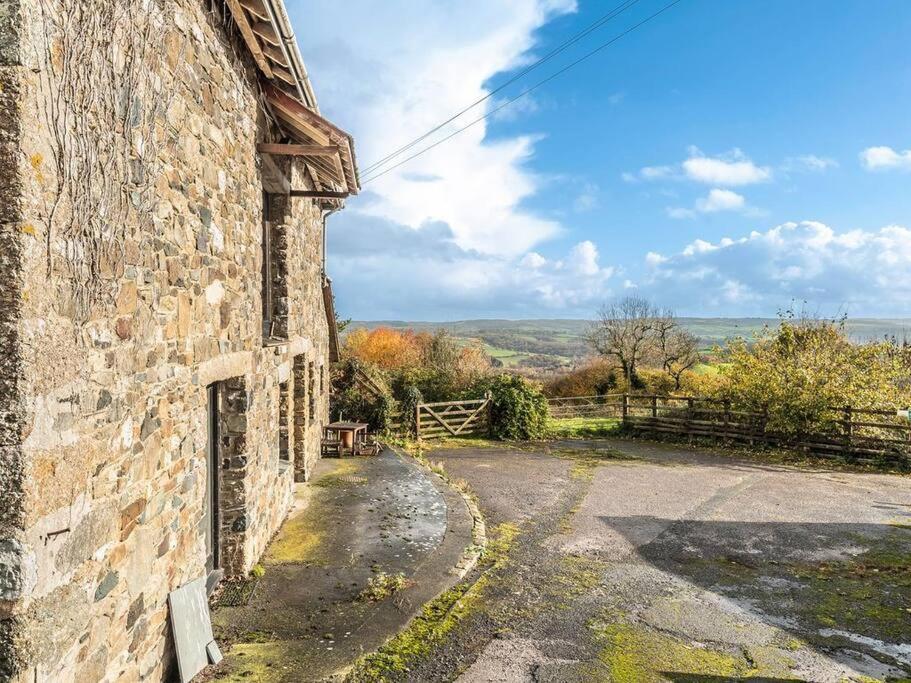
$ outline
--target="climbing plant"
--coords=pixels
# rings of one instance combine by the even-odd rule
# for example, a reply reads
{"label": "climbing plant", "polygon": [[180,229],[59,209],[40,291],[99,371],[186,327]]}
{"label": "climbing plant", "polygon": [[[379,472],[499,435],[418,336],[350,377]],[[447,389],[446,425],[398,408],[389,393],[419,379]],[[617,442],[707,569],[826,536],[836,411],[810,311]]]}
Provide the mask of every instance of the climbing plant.
{"label": "climbing plant", "polygon": [[120,0],[39,0],[35,41],[40,100],[39,116],[48,133],[51,173],[47,178],[40,171],[45,162],[38,153],[31,160],[40,183],[47,183],[43,215],[46,231],[47,275],[60,271],[65,275],[76,319],[84,319],[95,305],[113,296],[113,288],[108,285],[122,273],[125,235],[130,224],[141,229],[151,220],[154,182],[158,174],[158,149],[161,141],[156,133],[156,122],[168,104],[167,88],[162,78],[166,47],[162,38],[168,4],[163,0],[124,2]]}

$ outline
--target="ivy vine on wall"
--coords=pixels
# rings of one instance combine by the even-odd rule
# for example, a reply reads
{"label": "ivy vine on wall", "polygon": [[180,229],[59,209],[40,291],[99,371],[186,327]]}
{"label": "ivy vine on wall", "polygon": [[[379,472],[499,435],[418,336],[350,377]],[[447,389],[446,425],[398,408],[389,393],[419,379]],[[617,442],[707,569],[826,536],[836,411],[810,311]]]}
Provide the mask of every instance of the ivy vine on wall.
{"label": "ivy vine on wall", "polygon": [[158,174],[160,136],[156,134],[156,121],[168,105],[167,88],[163,81],[166,44],[162,38],[167,0],[143,0],[135,3],[121,0],[40,0],[35,45],[39,46],[39,115],[47,129],[53,173],[44,203],[48,276],[61,273],[68,285],[64,304],[78,321],[87,319],[97,305],[108,303],[116,292],[116,281],[124,270],[124,240],[129,230],[148,228],[153,201],[153,186]]}

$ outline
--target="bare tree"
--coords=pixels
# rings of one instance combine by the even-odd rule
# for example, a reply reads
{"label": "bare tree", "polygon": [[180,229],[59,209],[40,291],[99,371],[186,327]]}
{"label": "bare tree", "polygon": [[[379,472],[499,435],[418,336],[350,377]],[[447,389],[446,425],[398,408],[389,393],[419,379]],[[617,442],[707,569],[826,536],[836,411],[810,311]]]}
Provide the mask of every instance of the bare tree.
{"label": "bare tree", "polygon": [[682,327],[672,310],[660,309],[642,297],[627,297],[601,307],[598,322],[594,324],[588,335],[588,340],[601,355],[616,359],[629,386],[634,383],[638,366],[647,364],[654,367],[659,367],[675,381],[675,390],[679,390],[683,374],[695,366],[699,359],[699,339]]}
{"label": "bare tree", "polygon": [[683,374],[695,366],[700,359],[698,338],[687,330],[683,329],[675,319],[670,320],[674,323],[670,327],[662,326],[658,338],[658,346],[663,370],[674,379],[676,392],[680,389]]}
{"label": "bare tree", "polygon": [[654,350],[656,321],[662,315],[647,299],[631,296],[601,307],[598,320],[590,330],[587,338],[597,352],[604,356],[615,358],[619,364],[627,383],[631,385],[636,375],[636,369],[649,353]]}

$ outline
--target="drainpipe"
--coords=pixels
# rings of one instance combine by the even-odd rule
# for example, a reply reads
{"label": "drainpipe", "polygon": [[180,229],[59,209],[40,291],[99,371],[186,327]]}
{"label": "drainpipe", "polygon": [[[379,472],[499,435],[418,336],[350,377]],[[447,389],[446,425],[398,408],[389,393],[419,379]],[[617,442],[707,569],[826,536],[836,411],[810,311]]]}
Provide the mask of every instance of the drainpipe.
{"label": "drainpipe", "polygon": [[341,210],[341,207],[337,207],[322,213],[322,265],[321,269],[324,285],[328,276],[326,267],[327,263],[327,254],[326,239],[327,231],[326,227],[327,225],[326,221],[329,216]]}
{"label": "drainpipe", "polygon": [[280,39],[282,52],[295,79],[301,100],[309,107],[319,113],[315,95],[306,70],[283,0],[264,0],[265,4],[273,25],[277,28]]}

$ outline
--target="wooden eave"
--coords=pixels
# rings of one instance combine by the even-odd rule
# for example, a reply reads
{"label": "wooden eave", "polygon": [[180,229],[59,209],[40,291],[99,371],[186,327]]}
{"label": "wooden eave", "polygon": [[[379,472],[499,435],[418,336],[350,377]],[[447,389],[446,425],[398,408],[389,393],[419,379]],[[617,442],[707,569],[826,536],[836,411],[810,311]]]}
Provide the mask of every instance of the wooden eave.
{"label": "wooden eave", "polygon": [[[332,153],[293,154],[303,158],[317,186],[332,192],[357,194],[360,188],[353,137],[320,115],[296,49],[291,54],[294,65],[289,63],[289,53],[282,45],[282,32],[272,21],[271,12],[264,0],[224,0],[240,33],[260,72],[263,96],[268,110],[290,143],[299,145],[333,149]],[[301,99],[301,95],[313,106],[309,108]],[[275,149],[262,154],[278,154]],[[301,83],[295,74],[303,74]]]}
{"label": "wooden eave", "polygon": [[320,115],[311,110],[281,89],[270,83],[263,83],[263,94],[283,129],[294,142],[301,145],[312,145],[337,148],[334,154],[321,153],[305,157],[306,161],[316,169],[325,185],[337,186],[351,194],[358,194],[359,186],[353,140],[349,134]]}

